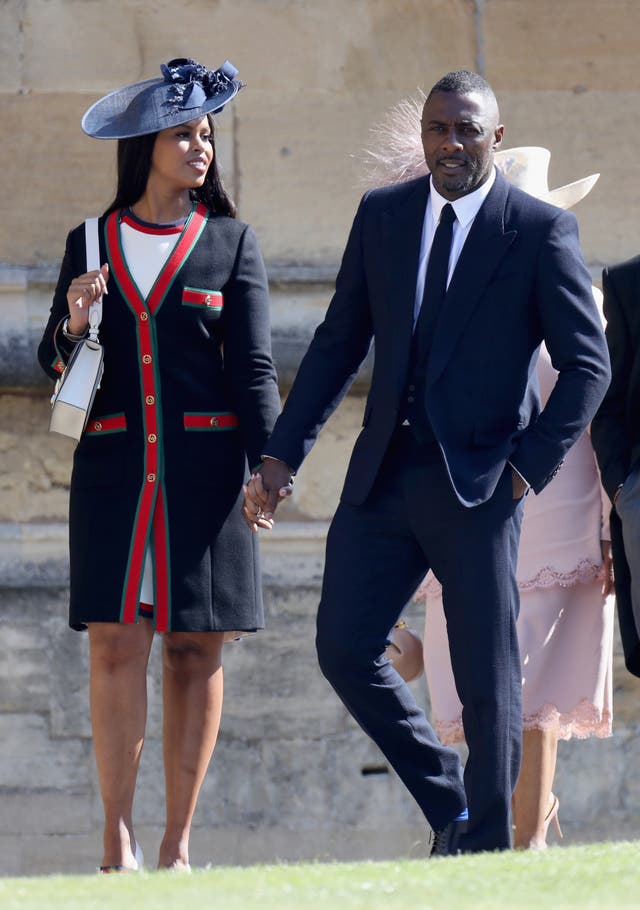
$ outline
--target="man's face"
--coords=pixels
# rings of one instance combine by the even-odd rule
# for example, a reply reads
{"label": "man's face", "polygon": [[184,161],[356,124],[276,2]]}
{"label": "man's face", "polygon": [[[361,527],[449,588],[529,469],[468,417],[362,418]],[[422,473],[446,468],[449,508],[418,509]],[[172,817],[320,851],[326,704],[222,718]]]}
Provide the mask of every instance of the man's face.
{"label": "man's face", "polygon": [[473,191],[486,181],[491,171],[495,151],[501,143],[504,127],[499,124],[499,112],[494,99],[477,92],[462,95],[451,92],[437,92],[425,103],[422,116],[422,141],[426,162],[437,190],[445,198],[452,201]]}

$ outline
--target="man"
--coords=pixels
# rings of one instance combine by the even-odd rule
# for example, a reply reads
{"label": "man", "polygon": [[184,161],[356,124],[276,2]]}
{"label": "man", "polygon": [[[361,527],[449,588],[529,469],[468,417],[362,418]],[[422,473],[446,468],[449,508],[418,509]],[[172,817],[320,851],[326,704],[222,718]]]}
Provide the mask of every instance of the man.
{"label": "man", "polygon": [[[432,854],[500,849],[510,847],[510,803],[519,768],[521,740],[520,669],[515,627],[518,605],[515,572],[523,496],[529,485],[538,493],[554,475],[563,457],[593,416],[609,381],[606,345],[579,246],[574,216],[543,203],[514,188],[495,172],[492,159],[504,135],[493,90],[479,75],[463,71],[447,74],[429,93],[422,115],[422,143],[431,176],[366,193],[356,214],[329,309],[316,332],[264,454],[261,474],[249,482],[244,512],[251,528],[269,527],[277,501],[354,376],[374,339],[376,359],[362,429],[354,449],[338,509],[329,532],[316,639],[320,666],[353,716],[376,742],[421,807],[435,834]],[[384,655],[389,631],[429,567],[442,583],[453,667],[469,752],[463,783],[457,754],[440,744],[408,689]],[[544,338],[560,378],[542,413],[533,373],[539,345]]]}
{"label": "man", "polygon": [[613,504],[610,521],[615,577],[616,602],[626,666],[633,675],[640,676],[640,369],[640,256],[603,271],[604,311],[607,322],[606,334],[611,360],[612,380],[601,406],[592,423],[592,441],[600,467],[603,485]]}

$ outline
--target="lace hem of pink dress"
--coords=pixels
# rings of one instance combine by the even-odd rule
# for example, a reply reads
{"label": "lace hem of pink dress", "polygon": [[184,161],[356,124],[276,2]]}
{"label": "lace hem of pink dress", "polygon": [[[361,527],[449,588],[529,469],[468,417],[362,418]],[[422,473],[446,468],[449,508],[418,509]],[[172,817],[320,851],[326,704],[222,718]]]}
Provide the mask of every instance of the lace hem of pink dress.
{"label": "lace hem of pink dress", "polygon": [[[599,709],[585,698],[570,713],[562,714],[554,705],[546,704],[536,714],[523,717],[523,730],[557,730],[558,738],[562,740],[568,740],[572,738],[583,739],[592,737],[607,738],[612,735],[612,716],[610,711]],[[464,742],[464,736],[461,715],[456,720],[444,722],[435,720],[434,726],[441,742],[446,745],[454,745]]]}
{"label": "lace hem of pink dress", "polygon": [[[521,592],[526,592],[538,589],[546,589],[557,585],[563,587],[571,587],[580,583],[588,583],[598,578],[603,578],[603,567],[589,559],[583,559],[570,572],[563,572],[556,569],[552,566],[543,566],[534,577],[523,581],[518,581],[518,587]],[[414,601],[418,601],[427,596],[441,596],[441,584],[430,571],[417,590],[414,596]]]}

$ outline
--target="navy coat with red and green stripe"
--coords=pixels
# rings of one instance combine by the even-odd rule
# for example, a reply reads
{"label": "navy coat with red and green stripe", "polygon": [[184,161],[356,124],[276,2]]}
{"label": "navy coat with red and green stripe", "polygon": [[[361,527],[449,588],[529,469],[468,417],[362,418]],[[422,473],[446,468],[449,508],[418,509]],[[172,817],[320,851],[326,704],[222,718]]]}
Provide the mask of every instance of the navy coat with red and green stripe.
{"label": "navy coat with red and green stripe", "polygon": [[[175,248],[146,300],[142,299],[126,267],[119,240],[119,212],[99,221],[101,262],[109,262],[108,294],[104,297],[100,339],[104,347],[104,373],[87,428],[74,453],[70,501],[70,624],[77,629],[92,621],[137,621],[146,546],[153,541],[156,628],[161,631],[251,631],[263,625],[257,543],[240,514],[241,488],[249,466],[257,465],[280,408],[276,374],[271,356],[269,306],[266,274],[253,229],[239,221],[210,213],[200,204],[189,218]],[[70,232],[49,318],[37,356],[49,376],[56,378],[73,348],[60,331],[68,311],[65,293],[74,277],[87,271],[83,225]]]}

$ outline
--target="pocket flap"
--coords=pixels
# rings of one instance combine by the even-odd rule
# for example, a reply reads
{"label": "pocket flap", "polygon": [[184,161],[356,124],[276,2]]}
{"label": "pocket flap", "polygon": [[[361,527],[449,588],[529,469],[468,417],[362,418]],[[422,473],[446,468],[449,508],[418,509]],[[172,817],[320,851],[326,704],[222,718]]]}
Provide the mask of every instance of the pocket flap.
{"label": "pocket flap", "polygon": [[221,291],[217,290],[210,290],[198,288],[184,287],[182,294],[182,305],[210,310],[219,311],[223,309],[223,295]]}

